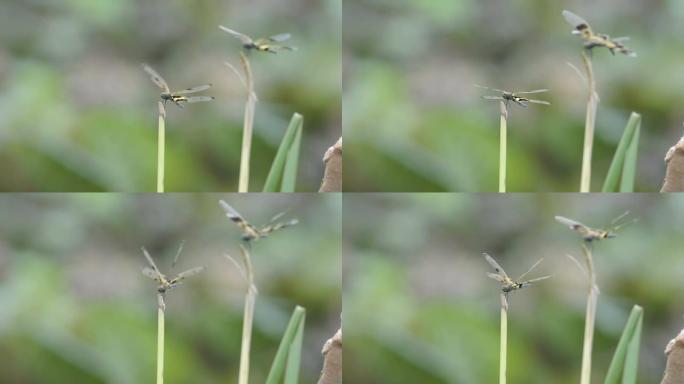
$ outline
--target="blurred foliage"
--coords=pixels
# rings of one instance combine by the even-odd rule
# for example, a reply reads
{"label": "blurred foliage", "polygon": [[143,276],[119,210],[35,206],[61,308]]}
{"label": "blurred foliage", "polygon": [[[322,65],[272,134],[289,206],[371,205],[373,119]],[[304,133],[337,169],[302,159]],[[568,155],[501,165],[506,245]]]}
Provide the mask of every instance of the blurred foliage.
{"label": "blurred foliage", "polygon": [[551,101],[551,107],[532,105],[528,110],[513,107],[509,119],[508,191],[578,191],[579,185],[587,90],[567,62],[580,67],[581,39],[570,34],[571,28],[560,14],[564,7],[586,18],[596,31],[616,36],[629,35],[632,39],[627,45],[638,53],[636,60],[596,49],[593,60],[600,102],[597,118],[592,187],[598,192],[631,111],[639,112],[643,118],[636,191],[658,191],[664,174],[663,155],[682,134],[681,86],[684,74],[680,69],[684,39],[684,3],[678,0],[593,1],[495,0],[358,0],[344,3],[344,39],[345,77],[344,81],[345,191],[495,191],[497,187],[499,106],[479,97],[486,94],[472,84],[515,90],[550,88],[551,92],[538,98]]}
{"label": "blurred foliage", "polygon": [[345,194],[343,226],[344,278],[345,383],[495,383],[498,376],[499,320],[499,284],[485,276],[491,269],[480,253],[491,253],[514,280],[543,256],[544,260],[528,277],[553,274],[552,278],[509,295],[508,379],[512,383],[574,383],[579,382],[587,285],[584,276],[566,254],[581,258],[580,235],[554,221],[554,215],[561,214],[600,228],[628,209],[639,221],[621,230],[617,238],[602,241],[594,245],[594,257],[600,290],[595,333],[592,382],[602,382],[633,304],[644,307],[644,314],[638,383],[652,383],[660,381],[665,363],[664,346],[683,326],[684,305],[679,297],[684,290],[684,266],[682,229],[684,225],[684,196],[642,195],[464,195],[429,194],[373,195]]}
{"label": "blurred foliage", "polygon": [[292,43],[300,50],[276,55],[254,53],[252,60],[259,103],[256,111],[251,190],[260,190],[291,115],[296,111],[306,118],[297,191],[317,191],[323,171],[322,155],[339,138],[341,111],[341,0],[242,1],[200,0],[190,2],[178,0],[34,0],[0,2],[0,174],[0,191],[153,191],[155,187],[157,103],[159,91],[142,70],[139,63],[148,62],[176,89],[212,82],[215,102],[191,105],[182,110],[169,105],[167,128],[167,191],[202,191],[237,190],[245,90],[236,75],[223,64],[226,60],[238,66],[239,42],[216,27],[221,23],[256,37],[283,32],[292,32]]}
{"label": "blurred foliage", "polygon": [[139,247],[146,246],[163,272],[167,271],[179,245],[185,239],[185,246],[175,272],[199,265],[208,265],[208,270],[168,293],[166,300],[166,383],[237,383],[243,304],[246,282],[223,254],[239,255],[239,230],[223,213],[217,201],[224,198],[255,224],[261,224],[280,211],[290,208],[289,216],[300,218],[300,224],[252,244],[252,252],[258,289],[252,349],[251,381],[263,383],[295,305],[305,306],[307,314],[301,368],[302,382],[315,382],[322,366],[321,347],[339,326],[341,306],[340,224],[341,200],[340,194],[254,195],[167,194],[163,195],[85,194],[75,195],[0,195],[0,295],[0,383],[142,383],[154,381],[156,354],[156,284],[140,273],[146,264]]}

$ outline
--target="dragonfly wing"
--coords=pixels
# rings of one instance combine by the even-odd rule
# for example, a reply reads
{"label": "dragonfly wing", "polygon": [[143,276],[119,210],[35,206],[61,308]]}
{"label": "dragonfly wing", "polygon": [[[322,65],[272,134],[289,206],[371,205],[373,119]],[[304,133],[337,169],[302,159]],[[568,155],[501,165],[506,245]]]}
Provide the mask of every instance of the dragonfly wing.
{"label": "dragonfly wing", "polygon": [[195,93],[203,91],[208,89],[212,87],[212,84],[205,84],[207,85],[202,85],[185,89],[186,90],[179,91],[172,93],[175,95],[183,95]]}
{"label": "dragonfly wing", "polygon": [[505,279],[509,277],[507,275],[501,266],[488,254],[487,253],[483,253],[483,255],[488,263],[489,263],[501,277]]}
{"label": "dragonfly wing", "polygon": [[152,269],[148,267],[144,267],[142,270],[142,274],[156,281],[160,281],[159,274],[155,271]]}
{"label": "dragonfly wing", "polygon": [[292,219],[291,221],[278,223],[273,225],[269,225],[265,226],[258,230],[263,235],[283,229],[287,227],[292,226],[298,224],[299,221],[296,219]]}
{"label": "dragonfly wing", "polygon": [[281,42],[290,39],[291,35],[292,34],[286,33],[282,33],[280,34],[274,35],[267,38],[268,41],[275,42]]}
{"label": "dragonfly wing", "polygon": [[546,276],[540,277],[523,282],[522,284],[526,286],[532,283],[550,278],[553,275],[548,275]]}
{"label": "dragonfly wing", "polygon": [[219,28],[224,31],[239,39],[243,44],[249,44],[253,43],[253,42],[252,38],[246,35],[221,25],[219,25]]}
{"label": "dragonfly wing", "polygon": [[487,275],[489,277],[503,284],[504,280],[500,275],[488,272]]}
{"label": "dragonfly wing", "polygon": [[184,241],[182,241],[178,249],[173,261],[171,265],[171,269],[173,269],[175,266],[182,252],[184,245]]}
{"label": "dragonfly wing", "polygon": [[154,261],[146,249],[147,248],[142,247],[142,251],[143,251],[145,257],[150,265],[159,277],[163,277],[163,275],[159,270]]}
{"label": "dragonfly wing", "polygon": [[526,91],[522,91],[514,92],[514,94],[530,94],[547,92],[550,90],[548,89],[536,89],[538,90]]}
{"label": "dragonfly wing", "polygon": [[528,99],[527,102],[536,104],[551,105],[551,103],[547,101],[537,100],[532,99]]}
{"label": "dragonfly wing", "polygon": [[170,93],[170,89],[169,89],[168,85],[161,75],[148,65],[143,63],[142,66],[145,72],[147,72],[150,76],[152,80],[162,91],[166,93]]}
{"label": "dragonfly wing", "polygon": [[191,103],[203,102],[210,101],[214,100],[215,98],[211,96],[192,96],[187,98],[186,102]]}
{"label": "dragonfly wing", "polygon": [[199,267],[195,267],[180,273],[169,282],[171,284],[177,283],[182,280],[191,276],[193,276],[202,272],[207,269],[204,265]]}
{"label": "dragonfly wing", "polygon": [[504,98],[500,96],[482,96],[483,99],[492,100],[504,100]]}
{"label": "dragonfly wing", "polygon": [[631,38],[626,36],[621,36],[623,37],[618,37],[610,39],[614,42],[619,42],[617,43],[625,42],[631,40]]}
{"label": "dragonfly wing", "polygon": [[582,227],[587,228],[587,226],[577,221],[561,216],[555,216],[555,220],[562,224],[567,226],[571,229],[576,230]]}
{"label": "dragonfly wing", "polygon": [[249,223],[231,206],[223,200],[218,201],[226,214],[226,216],[245,232],[252,230],[255,233],[259,232]]}
{"label": "dragonfly wing", "polygon": [[565,10],[562,13],[562,14],[566,21],[573,27],[579,30],[586,29],[591,29],[587,21],[581,17],[569,11]]}
{"label": "dragonfly wing", "polygon": [[543,258],[539,260],[533,265],[524,273],[518,278],[518,281],[521,281],[525,275],[526,276],[529,273],[537,266],[543,261]]}

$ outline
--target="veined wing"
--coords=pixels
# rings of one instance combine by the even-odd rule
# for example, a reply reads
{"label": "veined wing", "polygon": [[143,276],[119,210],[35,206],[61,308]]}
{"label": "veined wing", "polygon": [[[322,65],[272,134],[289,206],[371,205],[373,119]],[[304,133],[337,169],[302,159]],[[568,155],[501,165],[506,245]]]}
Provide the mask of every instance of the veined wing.
{"label": "veined wing", "polygon": [[473,86],[484,89],[488,90],[492,90],[497,92],[506,93],[510,93],[510,92],[503,90],[491,88],[488,87],[475,84],[473,84]]}
{"label": "veined wing", "polygon": [[489,277],[501,283],[504,283],[505,281],[503,277],[497,274],[492,273],[488,272],[487,275]]}
{"label": "veined wing", "polygon": [[160,277],[158,273],[152,269],[148,267],[144,267],[142,270],[142,274],[156,281],[161,282]]}
{"label": "veined wing", "polygon": [[500,96],[482,96],[483,99],[492,100],[504,100],[504,98]]}
{"label": "veined wing", "polygon": [[563,10],[562,14],[566,21],[573,27],[580,31],[586,29],[592,31],[587,21],[581,17],[567,10]]}
{"label": "veined wing", "polygon": [[242,229],[245,230],[251,229],[252,231],[257,232],[256,228],[245,220],[234,208],[224,201],[220,200],[219,202],[225,212],[227,217]]}
{"label": "veined wing", "polygon": [[142,66],[145,72],[147,72],[150,76],[152,80],[162,91],[166,93],[170,93],[170,89],[169,89],[168,85],[161,75],[148,65],[143,63]]}
{"label": "veined wing", "polygon": [[527,99],[526,102],[537,104],[550,105],[552,104],[550,102],[541,100]]}
{"label": "veined wing", "polygon": [[625,42],[630,40],[630,37],[624,36],[620,37],[612,38],[611,40],[614,42],[620,43]]}
{"label": "veined wing", "polygon": [[202,85],[185,89],[181,91],[173,92],[174,95],[185,95],[200,92],[208,89],[213,85],[211,84],[205,84],[207,85]]}
{"label": "veined wing", "polygon": [[174,284],[179,282],[184,279],[195,275],[200,273],[204,271],[206,268],[205,266],[201,266],[199,267],[195,267],[180,273],[176,276],[170,281],[169,282],[170,284]]}
{"label": "veined wing", "polygon": [[612,220],[610,225],[612,230],[616,231],[623,227],[634,223],[638,221],[638,219],[636,218],[625,220],[624,219],[629,215],[630,211],[627,211],[622,214],[613,220]]}
{"label": "veined wing", "polygon": [[185,100],[186,102],[191,103],[203,102],[210,101],[214,100],[215,98],[211,96],[190,96],[192,97],[187,97],[187,100]]}
{"label": "veined wing", "polygon": [[521,283],[524,286],[522,287],[528,286],[532,283],[550,278],[553,275],[548,275],[546,276],[540,277],[529,280],[526,281]]}
{"label": "veined wing", "polygon": [[489,254],[485,253],[483,253],[483,255],[488,263],[490,264],[500,276],[504,280],[510,279],[506,273],[503,269]]}
{"label": "veined wing", "polygon": [[241,33],[221,25],[219,25],[219,28],[224,31],[239,39],[243,44],[249,44],[253,43],[253,39],[247,35]]}
{"label": "veined wing", "polygon": [[514,94],[530,94],[547,92],[550,90],[548,89],[538,89],[536,90],[528,91],[524,91],[514,92]]}
{"label": "veined wing", "polygon": [[561,216],[555,216],[555,220],[564,225],[568,226],[570,229],[577,230],[580,228],[588,228],[587,226],[577,221]]}
{"label": "veined wing", "polygon": [[269,233],[277,231],[284,228],[298,224],[298,220],[296,219],[292,219],[292,220],[285,222],[278,223],[273,225],[267,225],[259,229],[259,233],[263,235],[269,234]]}
{"label": "veined wing", "polygon": [[280,34],[274,35],[267,38],[268,41],[275,42],[282,42],[287,40],[290,39],[291,35],[292,34],[286,33],[282,33]]}
{"label": "veined wing", "polygon": [[518,278],[518,281],[520,281],[537,266],[543,261],[543,258],[539,260],[533,265],[524,273]]}
{"label": "veined wing", "polygon": [[[153,271],[157,276],[152,278],[159,278],[160,281],[164,279],[164,275],[160,272],[154,261],[146,249],[146,248],[142,247],[142,252],[143,250],[144,255],[151,267],[152,267]],[[146,267],[143,271],[144,275],[145,273],[145,269],[150,269]]]}

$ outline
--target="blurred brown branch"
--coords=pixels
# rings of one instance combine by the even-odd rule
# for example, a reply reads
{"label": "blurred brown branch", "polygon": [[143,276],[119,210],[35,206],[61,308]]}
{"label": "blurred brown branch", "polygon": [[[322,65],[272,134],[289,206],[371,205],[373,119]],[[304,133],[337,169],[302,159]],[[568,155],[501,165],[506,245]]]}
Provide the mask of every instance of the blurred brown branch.
{"label": "blurred brown branch", "polygon": [[660,192],[684,192],[684,137],[682,137],[674,146],[669,149],[665,157],[666,169],[666,175]]}
{"label": "blurred brown branch", "polygon": [[323,347],[322,352],[324,359],[324,363],[321,376],[319,379],[318,384],[342,384],[342,331],[340,327],[333,337],[326,341]]}
{"label": "blurred brown branch", "polygon": [[661,384],[680,384],[684,382],[684,328],[678,335],[667,344],[665,351],[667,358],[667,362],[663,379],[662,379]]}
{"label": "blurred brown branch", "polygon": [[342,136],[338,141],[326,151],[323,160],[326,167],[322,183],[319,192],[341,192],[342,188]]}

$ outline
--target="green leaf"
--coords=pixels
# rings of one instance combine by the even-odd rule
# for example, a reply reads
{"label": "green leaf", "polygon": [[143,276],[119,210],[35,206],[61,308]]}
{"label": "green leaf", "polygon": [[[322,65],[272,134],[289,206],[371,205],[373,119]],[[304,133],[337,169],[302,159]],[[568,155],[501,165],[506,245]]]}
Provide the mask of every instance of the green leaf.
{"label": "green leaf", "polygon": [[[618,192],[618,183],[622,174],[624,176],[623,168],[625,164],[625,160],[628,150],[633,145],[635,146],[634,151],[636,152],[636,147],[638,144],[638,138],[636,144],[633,144],[633,139],[635,131],[637,131],[641,121],[641,116],[634,112],[632,112],[615,153],[612,161],[601,192]],[[629,176],[634,177],[636,165],[634,162],[634,168],[631,173],[626,175],[629,178]],[[623,182],[620,188],[629,186],[629,180]],[[636,162],[636,154],[634,154],[634,160],[632,161]],[[632,178],[632,188],[634,183]]]}
{"label": "green leaf", "polygon": [[283,179],[280,191],[290,193],[295,191],[295,189],[297,174],[300,151],[301,140],[303,128],[303,122],[300,122],[297,127],[296,135],[288,153],[283,174]]}
{"label": "green leaf", "polygon": [[263,190],[263,192],[278,192],[278,188],[281,183],[283,173],[288,156],[297,135],[298,128],[303,124],[303,119],[302,115],[295,113],[292,118],[279,147],[268,174]]}
{"label": "green leaf", "polygon": [[[303,307],[297,306],[294,310],[278,349],[265,383],[268,384],[277,384],[281,382],[284,376],[286,366],[289,365],[288,356],[301,324],[303,324],[305,316],[305,310]],[[301,347],[299,349],[301,352]]]}
{"label": "green leaf", "polygon": [[619,341],[605,379],[603,384],[617,384],[622,374],[622,384],[632,384],[636,383],[636,375],[638,366],[639,348],[643,316],[643,308],[635,304],[631,312]]}
{"label": "green leaf", "polygon": [[301,364],[301,354],[305,321],[305,317],[303,317],[299,324],[293,341],[289,348],[284,384],[298,384],[299,372]]}
{"label": "green leaf", "polygon": [[620,192],[633,192],[634,188],[637,164],[638,147],[640,132],[640,123],[638,123],[626,153],[622,173],[620,189]]}

